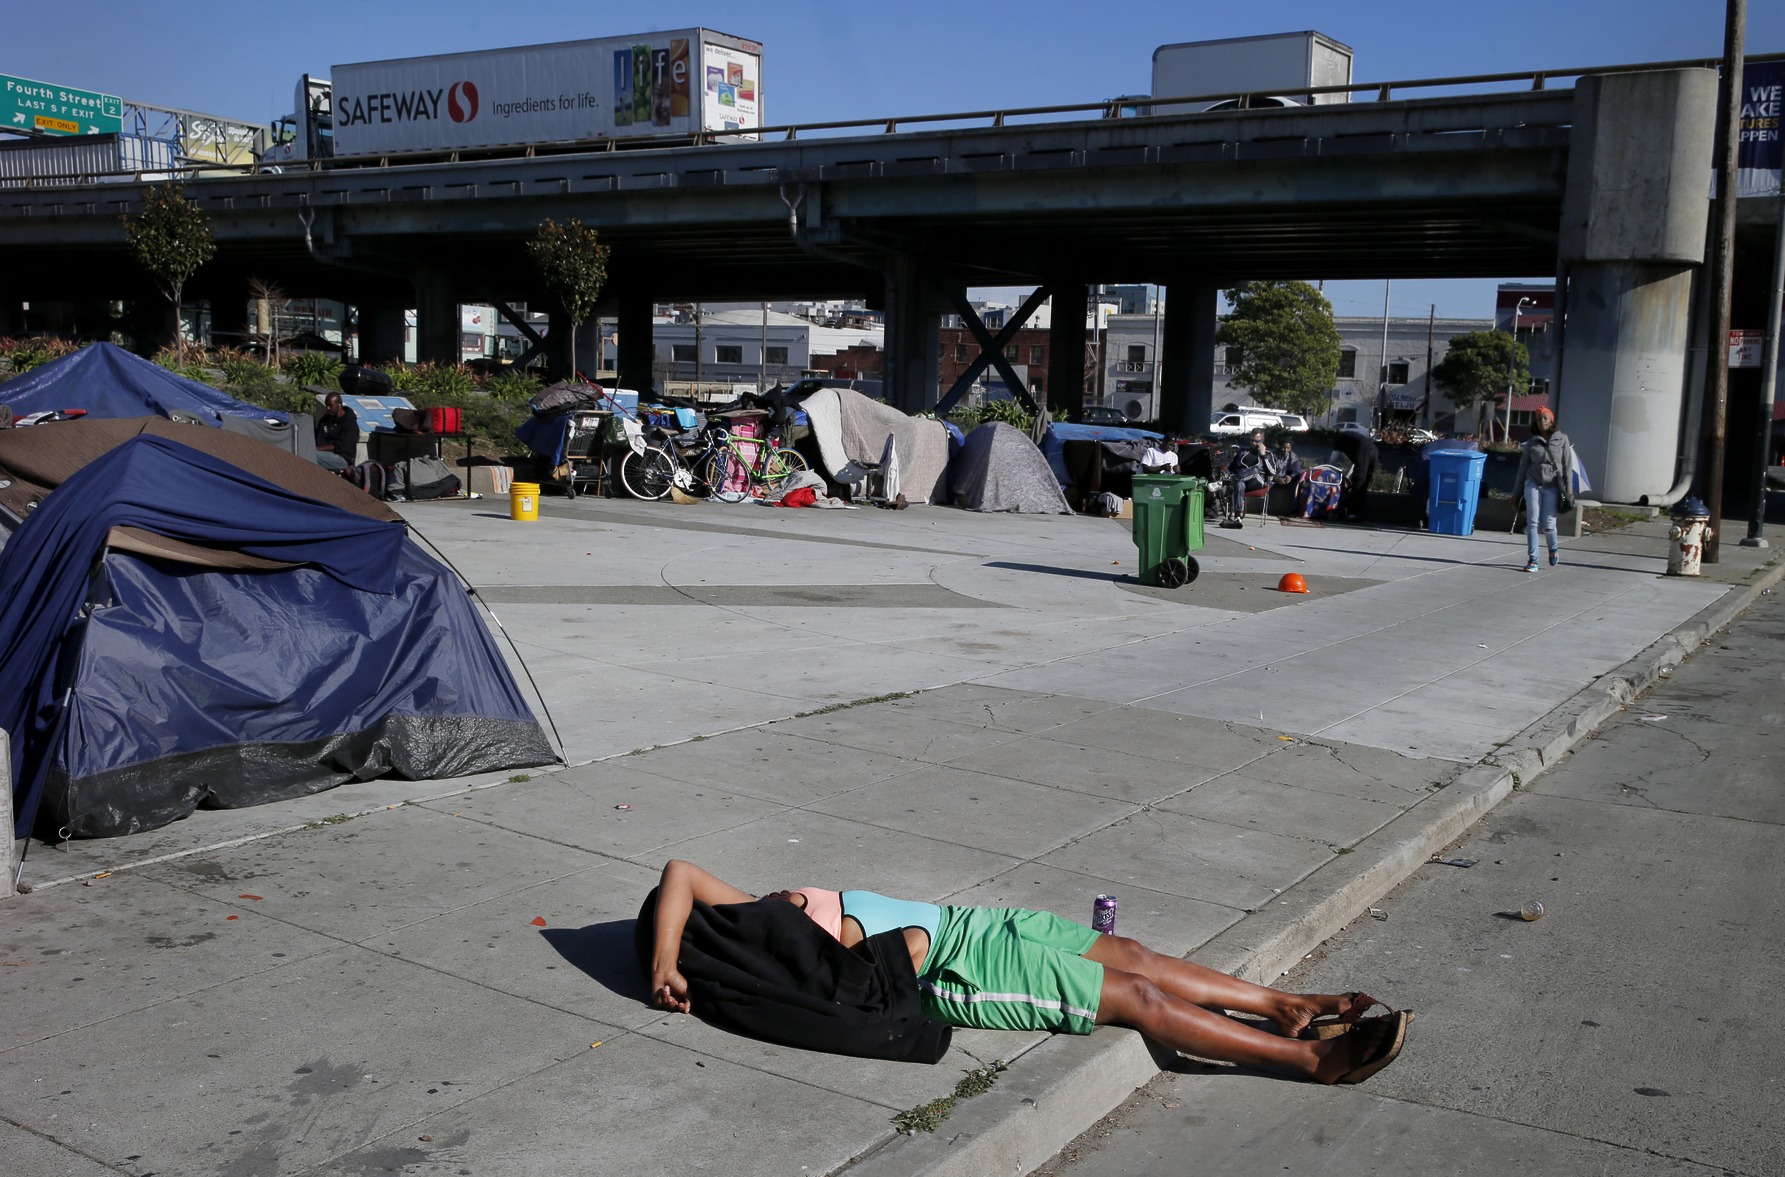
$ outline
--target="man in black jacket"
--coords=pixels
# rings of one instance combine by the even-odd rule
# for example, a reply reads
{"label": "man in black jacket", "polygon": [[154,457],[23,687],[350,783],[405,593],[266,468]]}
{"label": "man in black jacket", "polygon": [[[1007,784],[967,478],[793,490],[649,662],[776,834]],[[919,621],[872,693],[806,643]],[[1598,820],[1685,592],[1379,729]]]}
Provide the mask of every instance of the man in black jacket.
{"label": "man in black jacket", "polygon": [[[641,913],[634,942],[657,1008],[686,1013],[698,1009],[726,1025],[785,1044],[877,1057],[935,1062],[938,1044],[913,1029],[908,998],[920,997],[925,1018],[973,1028],[1090,1031],[1095,1024],[1125,1024],[1166,1045],[1204,1058],[1295,1070],[1324,1083],[1361,1081],[1397,1057],[1411,1015],[1404,1011],[1368,1020],[1361,1017],[1376,1001],[1364,994],[1291,994],[1258,986],[1043,912],[914,904],[862,891],[785,890],[758,899],[686,861],[671,860]],[[1281,1034],[1269,1034],[1216,1011],[1251,1013],[1275,1021]],[[849,967],[848,955],[866,950],[873,974]],[[1059,948],[1073,928],[1082,949],[1074,955]],[[1089,996],[1080,995],[1087,976],[1094,982]],[[794,908],[810,918],[791,919]]]}
{"label": "man in black jacket", "polygon": [[326,398],[324,411],[315,421],[314,432],[317,464],[328,470],[342,472],[355,464],[360,433],[356,413],[345,405],[340,393],[330,393]]}
{"label": "man in black jacket", "polygon": [[1369,485],[1379,464],[1379,453],[1375,443],[1368,433],[1360,429],[1341,429],[1334,442],[1335,450],[1350,460],[1351,468],[1345,479],[1346,491],[1343,504],[1344,519],[1360,520],[1368,499]]}

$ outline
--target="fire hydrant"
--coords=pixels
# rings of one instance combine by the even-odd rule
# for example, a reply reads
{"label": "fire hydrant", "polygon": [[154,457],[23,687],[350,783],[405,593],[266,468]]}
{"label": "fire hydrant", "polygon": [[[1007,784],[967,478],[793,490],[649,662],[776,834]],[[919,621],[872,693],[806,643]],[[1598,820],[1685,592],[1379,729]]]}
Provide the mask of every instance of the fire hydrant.
{"label": "fire hydrant", "polygon": [[1670,543],[1666,573],[1671,576],[1701,576],[1701,561],[1705,541],[1714,534],[1709,525],[1709,511],[1701,500],[1691,497],[1676,505],[1672,512],[1673,525],[1667,533]]}

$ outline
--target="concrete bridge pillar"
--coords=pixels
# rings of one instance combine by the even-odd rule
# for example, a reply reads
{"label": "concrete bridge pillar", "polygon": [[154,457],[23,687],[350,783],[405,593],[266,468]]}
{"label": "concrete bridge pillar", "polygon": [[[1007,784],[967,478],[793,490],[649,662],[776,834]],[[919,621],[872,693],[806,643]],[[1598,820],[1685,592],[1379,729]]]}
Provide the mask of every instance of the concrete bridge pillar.
{"label": "concrete bridge pillar", "polygon": [[883,393],[889,404],[907,413],[919,413],[933,406],[939,398],[941,316],[946,305],[929,268],[919,259],[907,256],[894,256],[888,266],[885,282],[886,294]]}
{"label": "concrete bridge pillar", "polygon": [[1063,418],[1083,405],[1086,368],[1086,332],[1085,319],[1089,285],[1082,282],[1058,281],[1049,284],[1052,289],[1046,393],[1048,404],[1055,416]]}
{"label": "concrete bridge pillar", "polygon": [[[653,334],[654,303],[649,291],[624,295],[618,297],[616,378],[619,387],[648,396],[654,388],[653,376],[655,357]],[[591,337],[599,334],[590,324]],[[585,369],[592,373],[595,368]]]}
{"label": "concrete bridge pillar", "polygon": [[15,335],[24,329],[23,301],[17,291],[0,283],[0,337]]}
{"label": "concrete bridge pillar", "polygon": [[1623,503],[1666,492],[1674,480],[1684,388],[1694,271],[1703,261],[1708,211],[1707,191],[1718,79],[1714,69],[1689,69],[1586,77],[1577,82],[1559,250],[1569,274],[1559,417],[1587,470],[1596,498]]}
{"label": "concrete bridge pillar", "polygon": [[457,364],[460,360],[460,315],[456,293],[450,276],[443,270],[429,268],[418,271],[414,280],[417,303],[416,353],[418,361],[445,364]]}
{"label": "concrete bridge pillar", "polygon": [[1160,425],[1167,433],[1182,436],[1197,436],[1207,431],[1211,420],[1218,285],[1205,279],[1185,274],[1180,280],[1168,282],[1163,319],[1160,367],[1157,378]]}
{"label": "concrete bridge pillar", "polygon": [[383,364],[402,361],[406,355],[407,308],[400,299],[358,302],[358,344],[360,362],[368,364]]}

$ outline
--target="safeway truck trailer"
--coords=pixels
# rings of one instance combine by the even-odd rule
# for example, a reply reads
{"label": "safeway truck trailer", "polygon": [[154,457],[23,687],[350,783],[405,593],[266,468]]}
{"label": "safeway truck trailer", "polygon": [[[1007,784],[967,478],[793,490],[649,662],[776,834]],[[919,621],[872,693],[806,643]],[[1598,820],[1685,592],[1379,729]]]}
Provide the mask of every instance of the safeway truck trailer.
{"label": "safeway truck trailer", "polygon": [[331,99],[333,155],[373,155],[535,145],[639,136],[748,131],[762,125],[762,45],[757,42],[698,28],[677,31],[333,66]]}

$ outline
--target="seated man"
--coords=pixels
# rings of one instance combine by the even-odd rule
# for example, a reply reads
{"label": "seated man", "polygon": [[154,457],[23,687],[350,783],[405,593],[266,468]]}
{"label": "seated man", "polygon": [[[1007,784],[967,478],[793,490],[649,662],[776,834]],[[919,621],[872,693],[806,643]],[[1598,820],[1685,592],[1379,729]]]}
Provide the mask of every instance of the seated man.
{"label": "seated man", "polygon": [[1231,496],[1231,518],[1222,522],[1223,527],[1242,528],[1246,492],[1269,488],[1279,472],[1278,457],[1269,449],[1263,429],[1252,431],[1247,448],[1238,451],[1230,461],[1226,470]]}
{"label": "seated man", "polygon": [[340,393],[331,393],[326,396],[324,412],[315,421],[314,432],[317,464],[328,470],[342,472],[355,464],[360,433],[355,412],[346,406]]}
{"label": "seated man", "polygon": [[[1340,995],[1294,994],[1264,988],[1044,912],[931,904],[897,900],[866,891],[829,891],[808,887],[757,898],[686,862],[673,859],[665,866],[659,888],[646,908],[655,927],[639,927],[641,962],[648,951],[652,1003],[664,1010],[691,1012],[690,986],[679,970],[686,929],[696,902],[712,906],[759,903],[792,903],[839,944],[858,951],[869,938],[900,931],[915,974],[925,1018],[963,1027],[1089,1034],[1096,1024],[1124,1024],[1173,1049],[1204,1058],[1297,1071],[1323,1083],[1361,1082],[1397,1057],[1412,1015],[1405,1011],[1363,1020],[1375,1000],[1360,992]],[[1254,1014],[1276,1023],[1280,1036],[1223,1016],[1220,1010]],[[1336,1019],[1314,1027],[1316,1018]]]}
{"label": "seated man", "polygon": [[1305,468],[1294,448],[1294,441],[1292,435],[1286,435],[1279,441],[1278,458],[1278,473],[1274,481],[1280,485],[1294,485],[1299,483]]}

